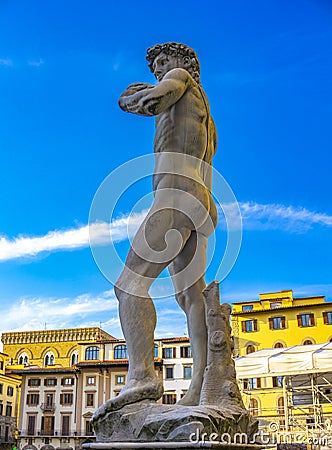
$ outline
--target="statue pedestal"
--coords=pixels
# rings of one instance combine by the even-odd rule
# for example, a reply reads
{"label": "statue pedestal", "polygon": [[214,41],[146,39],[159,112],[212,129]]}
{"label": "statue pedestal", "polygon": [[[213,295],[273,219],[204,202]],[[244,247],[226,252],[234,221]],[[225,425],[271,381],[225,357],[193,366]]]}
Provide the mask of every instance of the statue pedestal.
{"label": "statue pedestal", "polygon": [[86,444],[85,449],[152,448],[156,449],[163,448],[220,448],[225,450],[238,448],[240,449],[259,448],[255,443],[255,434],[257,430],[257,421],[251,417],[249,413],[235,404],[224,409],[216,406],[188,406],[159,404],[155,402],[142,401],[137,403],[125,406],[119,410],[108,412],[93,424],[98,442]]}

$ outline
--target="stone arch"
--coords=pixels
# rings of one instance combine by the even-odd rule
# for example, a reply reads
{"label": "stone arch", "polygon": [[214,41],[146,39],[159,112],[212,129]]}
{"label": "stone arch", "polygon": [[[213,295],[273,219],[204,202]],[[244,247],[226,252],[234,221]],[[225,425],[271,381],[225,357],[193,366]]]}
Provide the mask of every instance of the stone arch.
{"label": "stone arch", "polygon": [[23,450],[38,450],[36,446],[32,444],[28,445],[30,444],[25,445],[22,449]]}
{"label": "stone arch", "polygon": [[26,353],[28,356],[29,360],[33,359],[33,355],[32,351],[28,348],[24,347],[21,347],[17,352],[14,358],[16,360],[18,360],[19,356],[23,353]]}
{"label": "stone arch", "polygon": [[47,445],[43,445],[40,449],[41,450],[55,450],[55,447],[49,444],[45,444]]}
{"label": "stone arch", "polygon": [[72,353],[77,350],[77,352],[79,348],[78,345],[73,345],[67,352],[66,357],[69,358],[70,358]]}
{"label": "stone arch", "polygon": [[313,338],[309,336],[310,337],[305,337],[302,341],[302,345],[311,345],[316,343],[314,338]]}
{"label": "stone arch", "polygon": [[52,352],[56,358],[59,358],[60,356],[59,350],[56,347],[50,346],[46,348],[42,351],[41,358],[43,358],[43,360],[48,352]]}

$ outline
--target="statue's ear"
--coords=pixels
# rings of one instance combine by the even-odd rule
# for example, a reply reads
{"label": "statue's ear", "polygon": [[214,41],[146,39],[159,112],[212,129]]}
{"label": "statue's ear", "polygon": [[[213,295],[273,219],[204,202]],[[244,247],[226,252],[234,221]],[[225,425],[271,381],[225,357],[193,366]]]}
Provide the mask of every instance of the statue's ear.
{"label": "statue's ear", "polygon": [[189,68],[191,65],[191,58],[188,56],[184,56],[183,60],[184,68]]}

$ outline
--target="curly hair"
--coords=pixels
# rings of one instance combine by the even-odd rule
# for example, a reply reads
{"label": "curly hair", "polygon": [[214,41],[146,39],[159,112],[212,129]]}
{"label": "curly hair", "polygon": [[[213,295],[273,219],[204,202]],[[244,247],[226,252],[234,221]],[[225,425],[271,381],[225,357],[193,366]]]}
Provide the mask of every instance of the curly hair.
{"label": "curly hair", "polygon": [[176,57],[189,58],[191,63],[187,70],[196,82],[200,84],[200,68],[199,61],[197,55],[194,50],[184,44],[173,42],[170,42],[162,44],[157,44],[147,49],[147,54],[146,58],[148,61],[151,72],[153,72],[153,63],[156,57],[161,53],[163,53],[167,55],[171,55]]}

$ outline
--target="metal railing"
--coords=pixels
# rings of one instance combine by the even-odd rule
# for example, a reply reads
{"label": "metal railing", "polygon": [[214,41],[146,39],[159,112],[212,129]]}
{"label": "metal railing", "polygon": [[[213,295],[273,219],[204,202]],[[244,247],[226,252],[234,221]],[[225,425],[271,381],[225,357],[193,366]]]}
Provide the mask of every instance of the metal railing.
{"label": "metal railing", "polygon": [[41,408],[43,411],[54,412],[55,410],[55,403],[43,403],[41,404]]}

